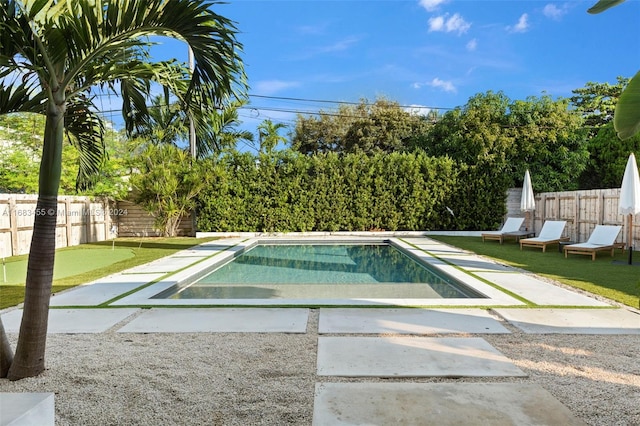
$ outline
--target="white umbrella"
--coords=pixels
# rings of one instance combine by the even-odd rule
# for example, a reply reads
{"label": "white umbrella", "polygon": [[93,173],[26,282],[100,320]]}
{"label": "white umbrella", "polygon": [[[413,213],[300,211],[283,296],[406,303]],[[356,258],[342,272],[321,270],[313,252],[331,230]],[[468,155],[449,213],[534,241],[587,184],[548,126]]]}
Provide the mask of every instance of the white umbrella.
{"label": "white umbrella", "polygon": [[632,264],[633,246],[633,215],[640,213],[640,178],[634,154],[631,153],[628,160],[622,182],[619,203],[619,213],[623,215],[628,215],[627,243],[629,250],[629,264]]}
{"label": "white umbrella", "polygon": [[520,209],[524,212],[527,217],[529,215],[525,212],[535,211],[535,200],[529,170],[527,169],[525,173],[521,199],[521,204]]}

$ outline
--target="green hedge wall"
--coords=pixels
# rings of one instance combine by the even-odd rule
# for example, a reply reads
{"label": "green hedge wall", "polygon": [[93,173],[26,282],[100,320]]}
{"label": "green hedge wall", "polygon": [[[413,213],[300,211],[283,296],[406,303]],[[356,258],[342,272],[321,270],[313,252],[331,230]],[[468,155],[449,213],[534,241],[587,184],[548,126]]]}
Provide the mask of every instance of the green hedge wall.
{"label": "green hedge wall", "polygon": [[[209,172],[213,175],[213,184],[199,195],[197,215],[199,231],[240,231],[263,232],[399,230],[485,229],[494,228],[500,223],[505,211],[506,184],[498,173],[458,164],[448,158],[436,158],[421,154],[394,153],[369,156],[362,154],[339,155],[334,153],[312,156],[306,156],[290,151],[282,151],[267,155],[253,155],[246,153],[228,154],[217,160],[210,160]],[[447,206],[455,213],[450,215]]]}

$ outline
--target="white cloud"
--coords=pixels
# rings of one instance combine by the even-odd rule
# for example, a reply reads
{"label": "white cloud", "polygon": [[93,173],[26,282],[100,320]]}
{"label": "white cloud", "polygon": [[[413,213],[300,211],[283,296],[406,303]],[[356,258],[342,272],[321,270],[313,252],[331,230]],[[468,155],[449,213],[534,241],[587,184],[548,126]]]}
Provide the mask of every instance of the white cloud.
{"label": "white cloud", "polygon": [[[415,89],[420,89],[425,86],[428,86],[441,89],[446,92],[450,92],[454,93],[457,92],[457,89],[451,81],[445,81],[440,79],[436,77],[432,81],[424,83],[420,82],[416,82],[411,85]],[[421,106],[417,106],[411,105],[412,109],[417,107],[422,108]],[[425,112],[428,113],[428,111]]]}
{"label": "white cloud", "polygon": [[407,107],[404,108],[404,111],[408,113],[414,115],[423,116],[427,117],[432,110],[432,108],[425,106],[416,104],[412,104]]}
{"label": "white cloud", "polygon": [[420,6],[421,6],[428,11],[433,11],[437,9],[440,5],[445,3],[449,0],[420,0],[419,2]]}
{"label": "white cloud", "polygon": [[433,31],[456,32],[460,35],[468,31],[471,26],[471,24],[465,21],[463,17],[457,13],[452,16],[444,15],[433,17],[428,20],[429,26],[429,32]]}
{"label": "white cloud", "polygon": [[444,25],[444,16],[439,16],[431,18],[428,20],[429,26],[429,31],[443,31]]}
{"label": "white cloud", "polygon": [[434,78],[429,84],[431,86],[435,88],[439,88],[445,91],[446,92],[454,92],[454,94],[457,90],[456,88],[451,81],[445,81],[438,78]]}
{"label": "white cloud", "polygon": [[521,33],[526,32],[529,28],[528,18],[528,14],[524,12],[519,19],[517,24],[513,26],[509,26],[506,28],[508,32]]}
{"label": "white cloud", "polygon": [[477,47],[477,39],[473,38],[475,39],[470,40],[466,45],[466,49],[469,51],[475,51]]}
{"label": "white cloud", "polygon": [[554,4],[551,3],[546,5],[543,9],[543,13],[545,17],[556,20],[560,20],[568,11],[566,5],[561,8],[558,7]]}
{"label": "white cloud", "polygon": [[271,95],[282,91],[283,90],[300,86],[299,82],[292,81],[272,80],[263,80],[265,81],[260,81],[253,85],[256,93],[263,95]]}
{"label": "white cloud", "polygon": [[458,34],[465,33],[470,28],[471,24],[465,21],[460,15],[456,13],[452,17],[447,20],[446,24],[447,32],[458,32]]}

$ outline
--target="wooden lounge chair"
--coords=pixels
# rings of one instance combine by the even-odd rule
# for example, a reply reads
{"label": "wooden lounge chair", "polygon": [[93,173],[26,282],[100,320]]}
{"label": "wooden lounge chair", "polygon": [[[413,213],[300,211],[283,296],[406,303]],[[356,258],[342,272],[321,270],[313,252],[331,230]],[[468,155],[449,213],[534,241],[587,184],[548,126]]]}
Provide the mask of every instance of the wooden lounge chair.
{"label": "wooden lounge chair", "polygon": [[576,254],[591,255],[593,260],[595,260],[597,251],[602,251],[609,250],[613,257],[615,248],[621,245],[616,243],[616,239],[623,226],[613,225],[596,225],[589,238],[585,243],[574,244],[566,245],[564,248],[565,257],[568,257],[568,254]]}
{"label": "wooden lounge chair", "polygon": [[521,226],[525,219],[521,217],[509,217],[505,222],[500,230],[496,231],[486,231],[481,234],[482,239],[483,243],[486,240],[499,240],[502,245],[505,236],[511,235],[517,238],[521,235],[525,235],[520,230]]}
{"label": "wooden lounge chair", "polygon": [[567,221],[555,221],[547,220],[544,224],[538,237],[521,239],[519,240],[521,251],[524,246],[531,247],[541,248],[544,253],[547,245],[556,244],[562,241],[568,241],[569,237],[561,237]]}

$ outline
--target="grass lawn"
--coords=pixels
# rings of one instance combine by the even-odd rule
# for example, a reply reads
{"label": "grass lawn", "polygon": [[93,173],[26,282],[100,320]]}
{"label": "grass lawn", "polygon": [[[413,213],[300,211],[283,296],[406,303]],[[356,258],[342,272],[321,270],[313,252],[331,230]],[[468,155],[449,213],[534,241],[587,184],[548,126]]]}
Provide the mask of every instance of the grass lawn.
{"label": "grass lawn", "polygon": [[[480,237],[438,236],[429,237],[457,247],[474,252],[481,255],[493,258],[502,262],[555,280],[573,287],[581,289],[633,307],[640,307],[640,266],[627,264],[628,258],[628,252],[623,253],[618,249],[612,259],[607,251],[598,253],[596,260],[592,261],[590,256],[582,255],[571,255],[565,259],[564,254],[558,252],[557,248],[552,246],[547,248],[547,252],[543,253],[541,249],[525,248],[521,251],[518,244],[510,240],[501,245],[495,241],[487,241],[483,243]],[[640,262],[640,252],[634,254],[635,263]]]}
{"label": "grass lawn", "polygon": [[[158,259],[207,241],[215,238],[206,238],[200,239],[184,237],[177,238],[147,238],[139,239],[124,238],[115,240],[115,245],[110,241],[86,244],[64,248],[57,250],[54,271],[54,278],[52,293],[57,292]],[[27,255],[5,258],[5,267],[0,266],[0,309],[16,305],[23,302],[27,263]],[[6,282],[4,278],[4,270],[6,270]]]}

